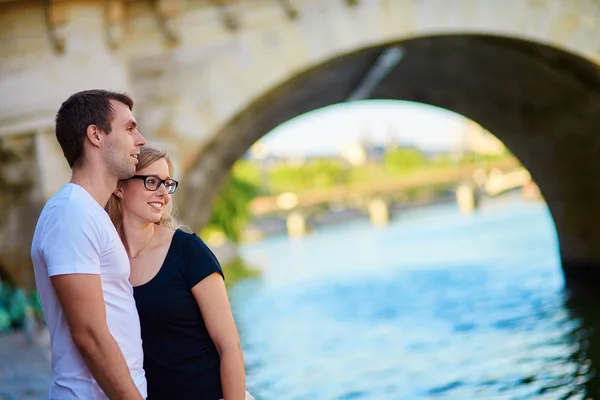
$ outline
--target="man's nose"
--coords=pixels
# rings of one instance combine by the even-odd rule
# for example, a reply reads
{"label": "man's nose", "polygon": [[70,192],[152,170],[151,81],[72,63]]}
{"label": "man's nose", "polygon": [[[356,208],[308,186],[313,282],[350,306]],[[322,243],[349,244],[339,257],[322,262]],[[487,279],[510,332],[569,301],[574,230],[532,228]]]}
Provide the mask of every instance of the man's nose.
{"label": "man's nose", "polygon": [[143,145],[147,144],[147,141],[138,130],[138,139],[136,145],[139,146],[143,146]]}

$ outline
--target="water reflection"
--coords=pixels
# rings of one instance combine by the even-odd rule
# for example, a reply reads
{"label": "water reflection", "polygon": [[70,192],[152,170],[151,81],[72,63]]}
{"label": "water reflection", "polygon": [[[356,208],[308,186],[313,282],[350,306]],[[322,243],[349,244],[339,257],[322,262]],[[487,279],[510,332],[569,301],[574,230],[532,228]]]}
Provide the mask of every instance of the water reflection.
{"label": "water reflection", "polygon": [[600,398],[600,378],[597,373],[600,362],[600,344],[598,340],[598,334],[600,330],[600,301],[598,297],[576,292],[565,290],[565,305],[570,315],[571,329],[566,338],[571,344],[572,351],[567,360],[577,366],[570,375],[563,377],[563,381],[557,380],[556,385],[560,385],[564,382],[570,382],[573,389],[573,394],[581,394],[580,398],[591,399]]}
{"label": "water reflection", "polygon": [[282,238],[247,247],[243,252],[253,262],[263,262],[265,273],[263,280],[243,283],[232,291],[232,301],[248,365],[248,386],[259,399],[409,399],[441,398],[464,399],[574,399],[595,398],[598,393],[598,379],[593,373],[598,361],[598,343],[592,335],[599,321],[594,307],[566,295],[558,262],[555,234],[546,209],[538,204],[524,204],[517,197],[490,202],[478,215],[465,219],[451,206],[438,206],[427,211],[408,215],[385,230],[373,231],[368,225],[359,223],[333,228],[295,243]]}

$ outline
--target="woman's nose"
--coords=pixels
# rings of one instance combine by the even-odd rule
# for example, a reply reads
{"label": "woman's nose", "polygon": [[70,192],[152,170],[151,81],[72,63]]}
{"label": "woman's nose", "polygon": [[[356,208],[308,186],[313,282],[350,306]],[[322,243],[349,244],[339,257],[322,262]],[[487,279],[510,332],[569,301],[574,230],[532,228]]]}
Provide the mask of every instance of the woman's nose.
{"label": "woman's nose", "polygon": [[168,194],[168,190],[164,184],[161,184],[159,187],[158,191],[157,189],[157,194],[161,196],[166,196],[164,195]]}

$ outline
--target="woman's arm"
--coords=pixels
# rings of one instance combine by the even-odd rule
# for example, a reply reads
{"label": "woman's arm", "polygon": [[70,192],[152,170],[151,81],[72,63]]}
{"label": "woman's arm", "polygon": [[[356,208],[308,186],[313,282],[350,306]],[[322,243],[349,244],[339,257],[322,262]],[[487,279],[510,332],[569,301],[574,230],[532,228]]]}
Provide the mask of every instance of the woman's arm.
{"label": "woman's arm", "polygon": [[246,391],[244,361],[238,334],[230,307],[228,297],[223,278],[219,273],[213,273],[201,281],[191,289],[200,309],[208,331],[219,353],[221,361],[220,370],[224,400],[244,400]]}

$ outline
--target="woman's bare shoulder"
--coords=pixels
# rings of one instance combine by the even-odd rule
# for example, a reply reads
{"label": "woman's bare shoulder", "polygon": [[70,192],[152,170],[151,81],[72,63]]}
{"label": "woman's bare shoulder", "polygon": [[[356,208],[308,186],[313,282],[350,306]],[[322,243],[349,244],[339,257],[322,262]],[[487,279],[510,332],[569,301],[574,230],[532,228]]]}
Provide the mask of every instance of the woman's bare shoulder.
{"label": "woman's bare shoulder", "polygon": [[170,244],[172,240],[175,233],[175,230],[174,230],[170,228],[161,226],[157,226],[157,238],[161,244]]}

